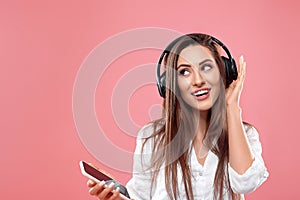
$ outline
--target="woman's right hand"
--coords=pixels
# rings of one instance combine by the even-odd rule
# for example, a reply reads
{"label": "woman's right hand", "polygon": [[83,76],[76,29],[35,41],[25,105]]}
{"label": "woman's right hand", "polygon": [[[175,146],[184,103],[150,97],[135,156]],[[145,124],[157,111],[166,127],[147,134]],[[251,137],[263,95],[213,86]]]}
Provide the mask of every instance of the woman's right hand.
{"label": "woman's right hand", "polygon": [[92,195],[97,197],[101,200],[122,200],[121,196],[120,195],[120,188],[117,188],[115,191],[114,189],[114,185],[112,182],[108,187],[105,183],[105,181],[100,181],[102,182],[97,183],[92,180],[88,180],[87,185],[90,188],[89,193]]}

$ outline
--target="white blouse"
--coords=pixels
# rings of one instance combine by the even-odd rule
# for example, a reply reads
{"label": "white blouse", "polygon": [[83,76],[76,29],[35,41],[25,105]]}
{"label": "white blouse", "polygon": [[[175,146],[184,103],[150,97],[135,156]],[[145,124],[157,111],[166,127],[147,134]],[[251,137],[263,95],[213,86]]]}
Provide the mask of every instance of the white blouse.
{"label": "white blouse", "polygon": [[[131,198],[138,200],[147,200],[151,199],[158,200],[165,200],[169,199],[165,186],[164,169],[160,170],[157,179],[156,185],[150,192],[151,184],[151,172],[148,168],[150,164],[153,140],[148,140],[145,145],[141,157],[141,150],[144,139],[145,138],[153,133],[153,126],[150,124],[142,128],[138,135],[136,142],[136,147],[134,155],[133,171],[133,175],[126,186]],[[248,193],[253,191],[265,181],[269,175],[263,161],[262,155],[262,149],[257,130],[253,127],[245,125],[244,127],[255,159],[247,171],[241,175],[232,169],[228,163],[228,165],[230,186],[235,193],[242,194],[242,199],[244,199],[243,194]],[[192,147],[190,163],[192,175],[192,186],[194,198],[196,200],[213,200],[214,188],[213,184],[218,162],[218,157],[213,152],[209,151],[203,166],[198,161],[194,150]],[[179,197],[176,199],[186,200],[184,187],[180,168],[178,168]],[[223,194],[224,200],[230,200],[231,198],[224,184],[224,192]]]}

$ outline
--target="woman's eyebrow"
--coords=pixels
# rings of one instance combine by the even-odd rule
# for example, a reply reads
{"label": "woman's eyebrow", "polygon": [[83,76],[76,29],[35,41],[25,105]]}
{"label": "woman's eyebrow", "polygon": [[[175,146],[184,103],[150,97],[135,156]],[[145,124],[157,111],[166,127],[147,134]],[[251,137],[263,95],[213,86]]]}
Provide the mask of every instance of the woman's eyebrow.
{"label": "woman's eyebrow", "polygon": [[178,65],[176,69],[179,69],[181,67],[191,67],[191,65],[189,64],[180,64],[179,67]]}
{"label": "woman's eyebrow", "polygon": [[[206,62],[213,62],[213,60],[211,59],[206,59],[202,61],[199,63],[199,66]],[[177,69],[181,67],[192,67],[190,66],[192,65],[188,64],[182,63],[184,64],[179,64],[181,65],[177,66]]]}

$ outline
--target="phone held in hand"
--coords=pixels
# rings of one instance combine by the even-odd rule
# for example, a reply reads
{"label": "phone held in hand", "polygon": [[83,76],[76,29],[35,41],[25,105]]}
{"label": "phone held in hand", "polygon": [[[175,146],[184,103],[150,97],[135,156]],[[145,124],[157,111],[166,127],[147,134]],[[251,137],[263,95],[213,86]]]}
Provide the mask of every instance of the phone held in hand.
{"label": "phone held in hand", "polygon": [[120,188],[120,193],[121,199],[125,200],[129,200],[130,197],[127,191],[126,187],[120,184],[116,181],[111,176],[104,172],[102,172],[92,166],[84,161],[80,161],[79,164],[80,165],[81,173],[88,178],[98,183],[102,181],[105,181],[108,185],[112,182],[114,182],[115,186],[115,190],[117,186],[118,187]]}

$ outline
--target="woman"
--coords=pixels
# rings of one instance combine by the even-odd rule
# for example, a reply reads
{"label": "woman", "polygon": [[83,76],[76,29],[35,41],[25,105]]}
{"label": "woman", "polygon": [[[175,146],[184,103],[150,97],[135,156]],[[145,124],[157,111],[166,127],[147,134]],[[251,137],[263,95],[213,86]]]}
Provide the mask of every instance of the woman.
{"label": "woman", "polygon": [[[126,185],[132,199],[185,199],[189,200],[198,199],[244,199],[243,194],[252,192],[266,180],[268,176],[261,154],[262,149],[256,129],[249,124],[243,123],[241,115],[241,108],[239,102],[244,80],[246,63],[241,55],[239,62],[239,70],[236,81],[231,80],[230,73],[230,67],[235,67],[234,59],[221,57],[220,46],[231,56],[225,45],[211,36],[196,33],[182,36],[178,38],[169,45],[162,55],[161,60],[163,60],[165,72],[159,79],[158,83],[160,94],[165,98],[163,102],[163,118],[150,123],[139,132],[134,160],[133,178]],[[112,192],[114,185],[106,186],[103,182],[98,185],[89,180],[90,194],[97,196],[101,199],[119,199],[119,189]]]}

